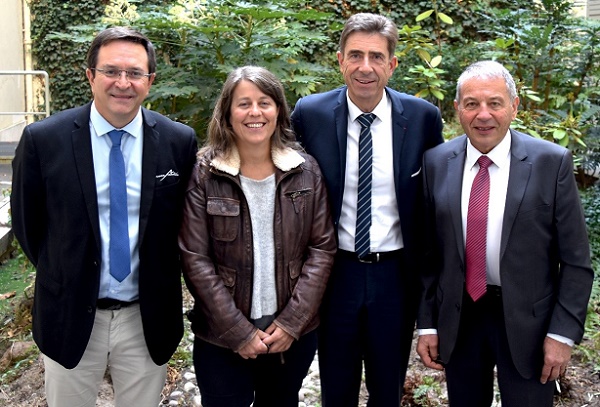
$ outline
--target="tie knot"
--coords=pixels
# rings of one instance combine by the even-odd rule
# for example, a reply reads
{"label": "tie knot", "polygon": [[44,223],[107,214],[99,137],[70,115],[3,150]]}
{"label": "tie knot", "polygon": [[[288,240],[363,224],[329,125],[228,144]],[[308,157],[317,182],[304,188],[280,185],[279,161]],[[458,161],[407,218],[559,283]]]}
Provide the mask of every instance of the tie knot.
{"label": "tie knot", "polygon": [[364,113],[360,115],[357,119],[363,128],[366,128],[370,127],[376,116],[375,114],[371,113]]}
{"label": "tie knot", "polygon": [[483,155],[479,157],[478,162],[479,165],[481,169],[486,169],[494,162],[487,156]]}
{"label": "tie knot", "polygon": [[122,135],[126,132],[123,130],[113,130],[107,133],[111,139],[113,147],[114,146],[120,146],[122,138]]}

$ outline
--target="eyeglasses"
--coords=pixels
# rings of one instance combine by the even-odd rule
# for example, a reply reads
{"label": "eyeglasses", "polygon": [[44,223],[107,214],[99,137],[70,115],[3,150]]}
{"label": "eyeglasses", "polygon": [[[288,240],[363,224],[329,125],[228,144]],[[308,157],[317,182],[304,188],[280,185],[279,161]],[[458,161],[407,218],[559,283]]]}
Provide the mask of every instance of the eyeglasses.
{"label": "eyeglasses", "polygon": [[138,81],[144,78],[144,77],[148,78],[152,76],[152,73],[145,73],[141,71],[135,70],[116,69],[110,68],[105,69],[95,68],[89,68],[93,71],[99,72],[105,76],[112,79],[118,79],[121,77],[121,73],[125,72],[126,78],[130,81]]}

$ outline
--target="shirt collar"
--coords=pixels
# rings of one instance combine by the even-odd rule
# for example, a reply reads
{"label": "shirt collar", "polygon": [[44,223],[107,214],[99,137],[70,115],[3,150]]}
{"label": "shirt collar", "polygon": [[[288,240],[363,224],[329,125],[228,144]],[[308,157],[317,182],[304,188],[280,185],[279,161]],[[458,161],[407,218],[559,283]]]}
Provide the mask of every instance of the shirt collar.
{"label": "shirt collar", "polygon": [[[96,133],[96,136],[100,137],[115,129],[115,127],[108,122],[98,111],[94,101],[91,106],[90,119],[91,123]],[[123,130],[132,136],[136,138],[141,136],[143,132],[143,123],[141,107],[133,120],[124,127],[117,130]]]}
{"label": "shirt collar", "polygon": [[380,101],[377,105],[372,112],[364,112],[359,109],[351,100],[346,90],[346,95],[348,106],[350,120],[354,123],[359,116],[364,113],[373,113],[380,121],[387,117],[390,117],[390,113],[385,113],[390,111],[390,103],[386,92],[384,91],[383,96]]}
{"label": "shirt collar", "polygon": [[[511,147],[511,137],[510,130],[508,130],[504,138],[490,152],[486,154],[497,167],[501,168],[510,164],[509,157]],[[475,164],[479,158],[483,154],[472,145],[470,140],[467,138],[466,159],[465,164],[466,168],[470,170]]]}

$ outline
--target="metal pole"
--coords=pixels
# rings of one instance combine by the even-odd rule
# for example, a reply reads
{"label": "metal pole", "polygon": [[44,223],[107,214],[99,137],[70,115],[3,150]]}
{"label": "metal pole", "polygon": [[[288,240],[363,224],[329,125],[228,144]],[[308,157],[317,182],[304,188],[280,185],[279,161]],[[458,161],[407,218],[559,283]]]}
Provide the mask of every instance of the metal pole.
{"label": "metal pole", "polygon": [[45,87],[45,103],[46,107],[45,112],[0,112],[0,115],[39,115],[44,114],[47,118],[50,114],[50,103],[49,76],[47,72],[42,70],[0,70],[0,75],[40,75],[44,77]]}

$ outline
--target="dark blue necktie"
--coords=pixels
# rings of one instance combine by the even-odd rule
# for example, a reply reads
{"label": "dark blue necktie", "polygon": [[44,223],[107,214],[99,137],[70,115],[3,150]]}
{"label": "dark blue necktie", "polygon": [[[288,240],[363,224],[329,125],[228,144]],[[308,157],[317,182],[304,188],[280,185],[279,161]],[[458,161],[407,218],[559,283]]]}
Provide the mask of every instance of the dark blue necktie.
{"label": "dark blue necktie", "polygon": [[121,283],[130,273],[131,268],[130,263],[131,258],[130,253],[128,223],[127,195],[125,169],[124,159],[120,148],[122,136],[126,133],[122,130],[112,130],[108,134],[112,142],[109,158],[110,203],[110,231],[109,254],[110,274]]}
{"label": "dark blue necktie", "polygon": [[370,252],[371,203],[372,171],[372,139],[370,127],[376,116],[370,113],[360,115],[357,119],[361,126],[359,141],[358,199],[357,204],[357,217],[355,237],[355,252],[360,259]]}

